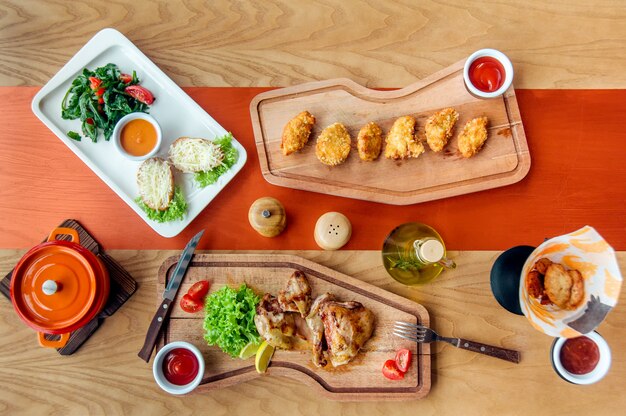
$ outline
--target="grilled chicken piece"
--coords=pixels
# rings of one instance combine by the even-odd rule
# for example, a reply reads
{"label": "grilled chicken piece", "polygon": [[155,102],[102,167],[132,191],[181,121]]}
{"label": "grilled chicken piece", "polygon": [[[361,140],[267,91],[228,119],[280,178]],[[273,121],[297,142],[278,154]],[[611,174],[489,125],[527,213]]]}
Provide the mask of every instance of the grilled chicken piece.
{"label": "grilled chicken piece", "polygon": [[294,317],[291,313],[285,313],[281,307],[277,298],[266,292],[256,309],[256,314],[254,318],[255,325],[260,335],[271,345],[275,347],[288,350],[292,348],[294,340],[295,329],[296,327]]}
{"label": "grilled chicken piece", "polygon": [[[327,293],[317,298],[311,308],[311,312],[306,320],[308,325],[312,332],[313,352],[313,361],[316,366],[321,367],[326,365],[328,358],[334,367],[346,364],[352,360],[371,336],[374,328],[374,317],[371,311],[365,308],[361,303],[352,301],[348,302],[341,302],[335,301],[333,295]],[[327,344],[328,351],[324,351],[324,344]]]}
{"label": "grilled chicken piece", "polygon": [[279,291],[278,298],[279,304],[283,311],[288,312],[299,312],[304,319],[307,316],[311,302],[311,288],[304,273],[300,271],[295,271],[290,278],[287,284],[286,290]]}
{"label": "grilled chicken piece", "polygon": [[312,350],[313,354],[313,363],[318,367],[324,367],[327,363],[326,348],[324,336],[324,324],[321,317],[320,310],[320,306],[325,302],[329,300],[334,300],[334,295],[327,293],[317,297],[311,308],[310,314],[306,317],[306,322],[311,331],[311,340],[313,348]]}
{"label": "grilled chicken piece", "polygon": [[361,303],[353,301],[345,302],[327,301],[322,303],[320,311],[325,330],[325,338],[328,345],[328,353],[331,364],[335,367],[346,364],[356,356],[361,348],[371,336],[374,328],[374,317],[371,311],[365,308]]}

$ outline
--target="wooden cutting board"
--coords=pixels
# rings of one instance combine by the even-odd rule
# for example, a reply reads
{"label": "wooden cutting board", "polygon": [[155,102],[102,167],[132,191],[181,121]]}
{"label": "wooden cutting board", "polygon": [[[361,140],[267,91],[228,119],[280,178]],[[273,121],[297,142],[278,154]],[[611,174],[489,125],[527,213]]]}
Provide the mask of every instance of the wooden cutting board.
{"label": "wooden cutting board", "polygon": [[[177,297],[160,347],[165,343],[184,340],[196,345],[203,353],[206,364],[204,378],[198,392],[224,387],[261,377],[285,376],[310,386],[326,397],[336,400],[404,400],[421,398],[429,393],[431,382],[430,344],[417,344],[392,336],[392,327],[395,320],[429,325],[429,315],[424,307],[414,302],[300,257],[287,255],[229,254],[195,254]],[[203,313],[187,314],[180,308],[179,301],[193,283],[207,278],[211,283],[210,294],[225,285],[236,287],[245,282],[259,295],[269,292],[275,295],[285,286],[288,279],[296,269],[305,273],[311,286],[313,298],[329,291],[342,301],[356,300],[374,312],[376,323],[373,335],[353,361],[345,366],[334,369],[319,369],[312,364],[310,351],[291,351],[277,350],[266,374],[261,375],[256,372],[253,358],[247,360],[233,359],[216,347],[208,347],[203,338]],[[385,378],[380,370],[387,359],[393,359],[398,348],[410,348],[415,356],[411,367],[402,381],[392,381]],[[173,272],[179,256],[167,258],[159,270],[157,290],[159,304],[167,280]]]}
{"label": "wooden cutting board", "polygon": [[[250,110],[262,174],[272,184],[298,189],[398,205],[405,205],[479,191],[511,184],[521,180],[530,169],[530,157],[514,89],[510,88],[502,97],[486,100],[473,97],[465,88],[463,81],[463,60],[425,79],[399,90],[379,91],[366,88],[348,79],[336,79],[305,84],[261,93],[251,101]],[[356,149],[356,138],[361,127],[371,121],[377,122],[386,134],[397,117],[412,114],[418,121],[418,136],[423,137],[426,119],[434,112],[447,107],[454,107],[460,114],[453,137],[443,152],[435,153],[428,149],[419,158],[400,161],[386,160],[383,155],[373,162],[361,162]],[[329,167],[319,162],[315,154],[316,139],[322,129],[336,122],[342,122],[351,134],[352,148],[348,160],[339,166]],[[306,109],[317,118],[308,144],[299,152],[284,157],[280,149],[282,130],[288,121]],[[459,153],[455,137],[469,119],[486,115],[489,119],[488,140],[479,154],[470,159],[464,159]]]}

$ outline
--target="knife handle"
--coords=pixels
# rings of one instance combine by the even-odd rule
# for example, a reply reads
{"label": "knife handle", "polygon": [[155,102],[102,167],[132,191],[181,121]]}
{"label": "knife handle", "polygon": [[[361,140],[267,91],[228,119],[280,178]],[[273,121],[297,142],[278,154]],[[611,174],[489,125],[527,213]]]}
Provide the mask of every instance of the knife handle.
{"label": "knife handle", "polygon": [[147,332],[144,344],[138,355],[142,359],[147,362],[149,362],[152,352],[155,346],[163,325],[167,318],[170,312],[172,300],[164,299],[157,311],[151,322]]}
{"label": "knife handle", "polygon": [[458,347],[464,349],[475,352],[483,354],[515,363],[520,363],[520,355],[518,351],[502,348],[467,340],[465,339],[459,338],[459,342]]}

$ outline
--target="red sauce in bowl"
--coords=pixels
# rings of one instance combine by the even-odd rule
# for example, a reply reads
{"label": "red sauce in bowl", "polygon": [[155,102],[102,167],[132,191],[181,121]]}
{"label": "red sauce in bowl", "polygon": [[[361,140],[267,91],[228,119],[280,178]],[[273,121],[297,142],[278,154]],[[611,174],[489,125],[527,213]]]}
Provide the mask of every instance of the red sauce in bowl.
{"label": "red sauce in bowl", "polygon": [[195,378],[199,371],[199,363],[197,358],[193,352],[184,348],[175,348],[166,354],[163,360],[163,365],[162,367],[165,378],[171,383],[180,386],[190,384]]}
{"label": "red sauce in bowl", "polygon": [[580,375],[589,373],[595,369],[599,361],[600,356],[599,349],[594,341],[587,337],[583,336],[566,340],[562,346],[560,353],[560,359],[561,363],[566,370],[573,374]]}
{"label": "red sauce in bowl", "polygon": [[503,84],[505,80],[505,70],[503,65],[496,58],[485,56],[476,59],[471,64],[468,72],[470,80],[476,88],[483,92],[493,92],[499,89]]}

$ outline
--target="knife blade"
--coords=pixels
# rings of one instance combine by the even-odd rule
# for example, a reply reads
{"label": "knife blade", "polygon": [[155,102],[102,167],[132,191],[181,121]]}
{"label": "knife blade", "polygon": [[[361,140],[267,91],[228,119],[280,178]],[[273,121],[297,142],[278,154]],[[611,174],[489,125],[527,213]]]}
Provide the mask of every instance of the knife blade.
{"label": "knife blade", "polygon": [[145,361],[149,362],[153,350],[164,323],[167,319],[171,309],[170,307],[179,289],[194,252],[205,230],[202,230],[191,239],[186,246],[177,264],[173,274],[167,285],[163,295],[163,301],[159,307],[152,320],[148,329],[143,347],[137,355]]}

